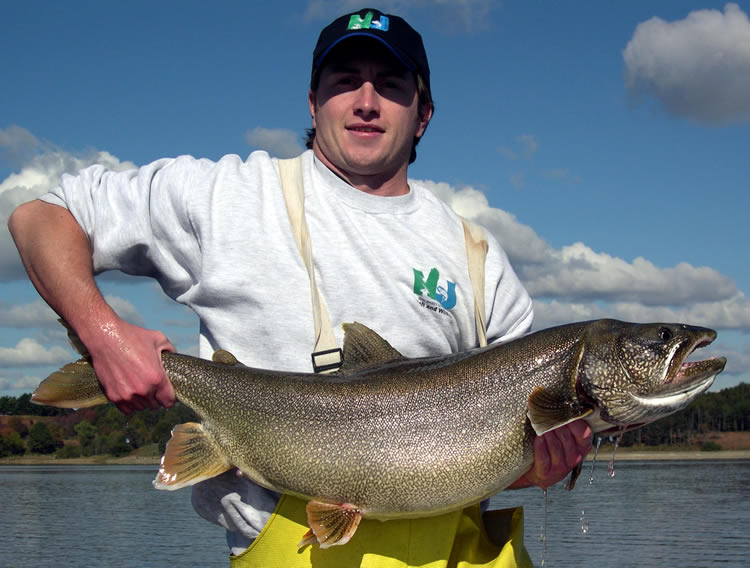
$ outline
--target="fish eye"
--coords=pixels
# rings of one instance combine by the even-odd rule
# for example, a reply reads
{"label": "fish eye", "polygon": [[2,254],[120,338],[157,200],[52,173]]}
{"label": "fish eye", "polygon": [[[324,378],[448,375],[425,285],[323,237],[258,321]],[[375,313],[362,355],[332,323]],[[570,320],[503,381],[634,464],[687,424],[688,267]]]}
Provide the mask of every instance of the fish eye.
{"label": "fish eye", "polygon": [[672,331],[669,328],[663,327],[659,329],[658,334],[661,340],[666,341],[670,341],[668,340],[672,339],[673,335]]}

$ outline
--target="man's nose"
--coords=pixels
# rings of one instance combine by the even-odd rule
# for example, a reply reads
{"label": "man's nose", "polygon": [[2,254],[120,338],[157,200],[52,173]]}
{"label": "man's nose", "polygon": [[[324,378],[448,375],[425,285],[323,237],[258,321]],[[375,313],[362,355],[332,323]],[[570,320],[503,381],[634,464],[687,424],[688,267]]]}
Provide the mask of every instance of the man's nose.
{"label": "man's nose", "polygon": [[357,91],[357,97],[355,103],[355,114],[365,117],[370,117],[379,113],[379,95],[371,82],[365,80]]}

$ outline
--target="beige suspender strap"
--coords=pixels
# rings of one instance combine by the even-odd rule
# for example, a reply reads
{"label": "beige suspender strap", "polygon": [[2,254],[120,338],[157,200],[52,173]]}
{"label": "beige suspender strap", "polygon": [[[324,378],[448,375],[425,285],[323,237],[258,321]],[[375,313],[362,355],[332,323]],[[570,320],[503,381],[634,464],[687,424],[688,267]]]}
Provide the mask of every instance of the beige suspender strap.
{"label": "beige suspender strap", "polygon": [[462,218],[465,240],[469,274],[473,292],[475,321],[479,346],[483,347],[487,345],[485,306],[485,262],[488,249],[487,237],[483,228]]}
{"label": "beige suspender strap", "polygon": [[[301,167],[301,156],[290,159],[278,159],[281,184],[291,225],[299,251],[309,275],[315,332],[315,347],[311,357],[315,372],[325,373],[338,369],[342,362],[342,352],[337,343],[325,304],[316,284],[309,231],[304,214],[304,188]],[[484,296],[485,276],[484,268],[488,247],[486,235],[483,228],[462,218],[469,274],[474,298],[474,312],[479,346],[487,346]]]}
{"label": "beige suspender strap", "polygon": [[290,159],[278,159],[281,184],[287,208],[288,215],[299,251],[309,275],[315,332],[315,346],[312,355],[313,370],[317,373],[333,372],[340,367],[342,362],[342,352],[337,343],[325,304],[316,284],[309,231],[304,214],[304,189],[301,165],[301,156]]}

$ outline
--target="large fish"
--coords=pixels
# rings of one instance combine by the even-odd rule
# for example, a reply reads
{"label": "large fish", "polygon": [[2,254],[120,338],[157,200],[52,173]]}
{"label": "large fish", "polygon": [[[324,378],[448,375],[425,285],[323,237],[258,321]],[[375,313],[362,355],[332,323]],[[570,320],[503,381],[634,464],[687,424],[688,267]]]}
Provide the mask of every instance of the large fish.
{"label": "large fish", "polygon": [[[217,475],[234,466],[261,486],[306,499],[310,530],[299,545],[320,542],[321,548],[349,541],[362,517],[381,519],[427,516],[459,509],[495,494],[526,472],[533,461],[533,437],[583,417],[596,433],[635,428],[680,410],[708,388],[727,363],[724,357],[685,363],[688,354],[716,339],[714,330],[678,324],[632,324],[609,319],[549,328],[503,344],[452,355],[415,359],[404,358],[380,336],[361,324],[345,324],[344,366],[336,376],[262,370],[242,366],[228,352],[217,352],[213,362],[181,354],[163,353],[162,362],[179,400],[193,409],[203,422],[175,426],[153,486],[159,489],[179,489]],[[60,368],[38,386],[31,399],[34,403],[65,407],[85,407],[107,402],[87,358]]]}

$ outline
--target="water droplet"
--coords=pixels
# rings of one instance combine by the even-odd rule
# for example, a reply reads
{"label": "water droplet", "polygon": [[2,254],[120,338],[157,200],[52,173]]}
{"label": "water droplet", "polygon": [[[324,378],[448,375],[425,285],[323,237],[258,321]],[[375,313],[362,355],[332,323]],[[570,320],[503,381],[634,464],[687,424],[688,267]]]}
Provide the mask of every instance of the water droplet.
{"label": "water droplet", "polygon": [[625,429],[623,427],[620,432],[616,436],[612,436],[609,438],[613,445],[613,450],[612,455],[610,461],[608,465],[608,474],[610,478],[615,477],[615,460],[616,452]]}
{"label": "water droplet", "polygon": [[601,436],[596,436],[595,448],[594,455],[592,459],[592,463],[590,471],[589,485],[592,485],[594,480],[594,470],[599,450],[602,440]]}
{"label": "water droplet", "polygon": [[539,536],[539,542],[543,544],[542,557],[541,555],[540,565],[544,567],[547,553],[547,544],[546,527],[547,523],[548,501],[548,494],[547,489],[543,489],[544,501],[544,514]]}
{"label": "water droplet", "polygon": [[581,523],[581,531],[583,534],[587,534],[589,529],[589,524],[585,517],[585,512],[586,511],[582,510],[580,519],[579,519]]}

